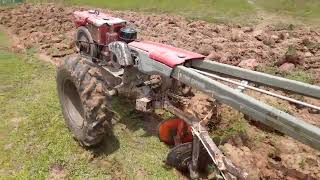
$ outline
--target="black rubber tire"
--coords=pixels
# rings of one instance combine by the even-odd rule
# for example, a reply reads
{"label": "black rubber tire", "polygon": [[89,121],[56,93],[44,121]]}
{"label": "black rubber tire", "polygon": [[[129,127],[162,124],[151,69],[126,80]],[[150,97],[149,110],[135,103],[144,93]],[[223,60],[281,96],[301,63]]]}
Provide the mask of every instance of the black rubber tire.
{"label": "black rubber tire", "polygon": [[[89,31],[86,27],[82,26],[81,26],[79,27],[78,28],[76,34],[76,38],[75,36],[76,41],[78,41],[82,39],[80,38],[84,38],[90,43],[95,43]],[[86,54],[92,57],[97,58],[98,54],[98,49],[97,45],[93,44],[91,44],[90,47],[90,53]],[[78,49],[80,49],[80,46],[79,48],[78,43],[76,43]]]}
{"label": "black rubber tire", "polygon": [[[178,145],[171,149],[167,156],[166,163],[167,165],[175,168],[180,171],[185,172],[186,172],[190,169],[188,169],[188,164],[191,163],[192,159],[192,142],[186,142],[188,143],[183,143]],[[210,157],[203,146],[201,145],[200,149],[199,160],[198,158],[199,171],[202,172],[206,171],[207,168],[209,164],[213,164]]]}
{"label": "black rubber tire", "polygon": [[58,68],[56,82],[57,80],[57,89],[66,124],[76,140],[83,146],[91,146],[96,145],[101,142],[106,133],[111,129],[111,121],[113,114],[111,110],[111,99],[106,93],[106,86],[99,68],[89,64],[80,57],[71,57],[73,58],[66,59],[62,65]]}
{"label": "black rubber tire", "polygon": [[192,160],[192,143],[190,142],[186,143],[184,143],[176,146],[172,149],[171,150],[167,156],[166,163],[168,165],[175,168],[180,171],[185,172],[189,171],[188,170],[188,162],[189,164]]}

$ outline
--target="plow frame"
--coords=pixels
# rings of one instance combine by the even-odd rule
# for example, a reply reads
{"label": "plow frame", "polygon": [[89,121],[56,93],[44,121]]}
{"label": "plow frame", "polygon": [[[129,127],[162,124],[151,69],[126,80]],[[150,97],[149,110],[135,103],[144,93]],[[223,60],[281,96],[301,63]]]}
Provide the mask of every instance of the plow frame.
{"label": "plow frame", "polygon": [[[289,114],[271,106],[243,93],[243,91],[230,87],[213,78],[216,76],[220,77],[220,75],[242,80],[248,81],[252,83],[280,89],[310,97],[320,99],[320,87],[259,72],[249,70],[216,62],[207,60],[191,60],[185,63],[174,67],[163,73],[163,68],[158,68],[160,63],[161,67],[165,65],[148,57],[140,56],[142,62],[147,62],[145,67],[136,66],[137,70],[144,74],[149,75],[156,73],[161,74],[169,79],[172,78],[186,85],[201,91],[211,96],[219,102],[227,105],[247,115],[256,120],[285,134],[320,151],[320,128],[312,125]],[[185,121],[192,129],[193,137],[192,160],[189,166],[190,177],[198,178],[198,174],[197,170],[198,164],[200,144],[204,147],[217,167],[224,179],[246,179],[248,174],[242,171],[226,158],[213,141],[206,128],[206,123],[195,117],[182,111],[170,103],[168,99],[168,94],[165,94],[161,100],[156,100],[154,108],[162,108],[170,112]],[[115,77],[113,73],[107,72],[106,74],[112,75],[108,79]],[[94,59],[94,57],[84,55],[86,59]],[[152,99],[148,99],[148,103],[152,101]],[[101,68],[108,71],[106,67]],[[315,106],[318,110],[320,107]],[[242,90],[246,89],[242,86]],[[117,86],[116,89],[122,86]]]}
{"label": "plow frame", "polygon": [[[195,71],[185,66],[177,66],[174,70],[172,77],[175,79],[193,87],[206,93],[220,102],[230,106],[251,117],[255,120],[259,121],[266,125],[271,127],[293,138],[318,150],[320,150],[320,128],[310,124],[278,109],[264,103],[258,100],[209,77]],[[215,74],[223,74],[241,79],[249,80],[253,82],[282,89],[317,98],[320,98],[320,87],[296,81],[270,75],[258,72],[219,63],[206,60],[202,61],[194,61],[189,64],[192,68],[199,69]]]}
{"label": "plow frame", "polygon": [[[204,92],[214,99],[219,103],[225,104],[247,115],[256,120],[320,151],[320,128],[319,128],[243,93],[246,88],[299,104],[320,111],[320,107],[256,88],[247,84],[251,83],[276,88],[314,98],[320,99],[320,87],[279,77],[207,60],[203,55],[156,42],[135,40],[137,31],[121,31],[126,25],[126,21],[95,11],[74,12],[76,28],[88,37],[84,38],[76,37],[75,41],[80,55],[85,57],[86,61],[101,68],[105,81],[108,87],[105,92],[107,96],[120,95],[136,98],[136,109],[143,112],[151,112],[156,109],[162,108],[177,116],[184,124],[188,124],[193,137],[192,142],[188,141],[188,145],[192,145],[192,154],[188,154],[187,160],[182,158],[178,159],[186,160],[186,166],[190,173],[190,178],[198,178],[199,159],[201,148],[206,151],[224,179],[246,179],[248,174],[237,167],[221,152],[210,136],[206,128],[208,121],[200,119],[179,109],[168,99],[173,98],[184,100],[184,92],[180,97],[179,92],[175,93],[174,89],[182,85],[186,85],[191,93],[191,88]],[[100,33],[100,39],[94,38],[96,34],[88,30],[88,24]],[[226,81],[233,84],[238,84],[238,89],[233,88],[220,81]],[[219,76],[226,76],[243,81],[239,83]],[[178,139],[174,144],[184,145],[177,136],[173,135],[173,139]],[[135,33],[135,37],[126,41],[124,39]],[[113,31],[117,27],[121,27],[117,32]],[[179,155],[173,153],[175,158]],[[111,28],[107,31],[110,24]]]}
{"label": "plow frame", "polygon": [[[320,98],[320,87],[304,83],[249,70],[206,60],[201,61],[193,61],[185,66],[180,65],[175,68],[171,76],[175,79],[198,90],[203,91],[220,102],[232,107],[256,120],[285,134],[320,151],[320,128],[312,125],[289,114],[264,103],[252,97],[245,94],[241,91],[230,87],[203,74],[211,73],[217,75],[223,75],[264,85],[269,86],[315,98]],[[189,169],[191,177],[195,173],[195,169],[199,155],[199,141],[203,145],[219,170],[224,179],[233,179],[233,177],[240,179],[246,179],[248,174],[242,171],[234,165],[231,161],[227,159],[212,140],[206,128],[206,124],[193,116],[189,115],[175,107],[166,100],[164,108],[173,114],[186,121],[192,128],[194,138],[193,142],[192,165]]]}

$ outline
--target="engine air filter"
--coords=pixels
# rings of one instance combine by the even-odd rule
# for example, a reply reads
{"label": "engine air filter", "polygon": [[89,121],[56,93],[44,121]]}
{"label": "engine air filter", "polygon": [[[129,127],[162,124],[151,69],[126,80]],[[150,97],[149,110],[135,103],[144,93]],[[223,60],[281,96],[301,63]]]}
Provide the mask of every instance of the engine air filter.
{"label": "engine air filter", "polygon": [[137,39],[137,31],[134,29],[129,27],[125,27],[120,29],[120,32],[119,36],[121,40],[127,43],[129,43]]}

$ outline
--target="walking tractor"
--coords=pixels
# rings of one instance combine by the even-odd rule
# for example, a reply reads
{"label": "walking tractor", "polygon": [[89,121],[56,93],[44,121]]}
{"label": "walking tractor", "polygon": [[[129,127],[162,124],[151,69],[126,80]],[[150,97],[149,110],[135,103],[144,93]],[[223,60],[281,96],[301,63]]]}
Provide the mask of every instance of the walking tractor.
{"label": "walking tractor", "polygon": [[[82,146],[90,146],[97,145],[111,128],[111,121],[113,113],[111,109],[111,97],[120,95],[128,97],[135,98],[137,110],[144,112],[151,112],[156,109],[163,109],[174,114],[177,118],[166,120],[160,123],[158,127],[158,133],[160,140],[173,147],[167,156],[166,164],[182,171],[188,172],[191,178],[199,178],[199,172],[211,163],[219,172],[219,176],[225,179],[246,179],[247,174],[235,165],[219,150],[217,146],[212,140],[207,130],[207,117],[201,119],[194,115],[183,111],[181,107],[185,100],[191,98],[196,90],[204,92],[215,99],[218,103],[223,103],[236,109],[256,120],[320,151],[320,129],[316,127],[245,94],[244,90],[249,89],[263,93],[311,108],[319,111],[320,107],[297,100],[255,87],[254,83],[315,98],[320,100],[320,87],[241,68],[207,60],[203,55],[163,44],[147,41],[137,41],[137,31],[129,26],[125,20],[91,10],[89,11],[77,11],[73,13],[77,31],[75,36],[76,46],[80,55],[75,58],[69,58],[57,70],[57,87],[64,116],[67,125],[74,137]],[[232,88],[229,84],[236,84],[239,88]],[[207,116],[211,116],[213,111],[209,111]]]}

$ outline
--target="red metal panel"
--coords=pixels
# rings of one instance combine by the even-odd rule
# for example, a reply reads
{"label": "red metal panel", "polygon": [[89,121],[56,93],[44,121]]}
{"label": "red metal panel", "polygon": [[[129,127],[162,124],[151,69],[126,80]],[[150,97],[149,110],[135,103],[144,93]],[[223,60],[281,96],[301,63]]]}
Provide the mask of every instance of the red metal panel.
{"label": "red metal panel", "polygon": [[77,27],[82,26],[86,26],[89,30],[94,40],[100,44],[107,44],[113,41],[118,40],[118,34],[117,34],[119,30],[120,29],[126,25],[125,21],[121,19],[112,17],[111,15],[97,12],[98,11],[76,11],[73,13],[76,26]]}
{"label": "red metal panel", "polygon": [[98,43],[102,44],[106,44],[108,36],[107,38],[107,31],[108,33],[110,28],[106,25],[105,24],[101,26],[98,28],[98,30],[100,33],[100,41]]}
{"label": "red metal panel", "polygon": [[104,24],[108,24],[111,25],[125,23],[126,21],[119,18],[112,17],[111,15],[98,12],[99,11],[94,11],[90,10],[92,11],[75,11],[73,14],[75,18],[75,21],[79,23],[79,22],[84,23],[90,23],[95,25],[98,27]]}
{"label": "red metal panel", "polygon": [[171,67],[175,67],[176,65],[183,64],[185,61],[190,60],[202,60],[206,57],[205,56],[192,52],[183,49],[177,48],[172,46],[154,42],[147,41],[135,42],[137,41],[129,43],[129,46],[143,50],[147,52],[148,52],[150,58],[160,62],[167,65]]}

